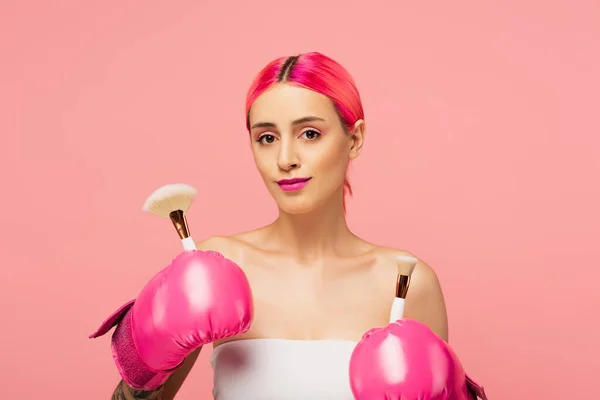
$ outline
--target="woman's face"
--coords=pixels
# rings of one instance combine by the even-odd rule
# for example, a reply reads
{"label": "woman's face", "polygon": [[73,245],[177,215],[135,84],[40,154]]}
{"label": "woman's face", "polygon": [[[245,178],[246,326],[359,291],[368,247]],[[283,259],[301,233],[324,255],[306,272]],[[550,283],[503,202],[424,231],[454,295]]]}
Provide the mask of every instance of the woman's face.
{"label": "woman's face", "polygon": [[299,214],[308,212],[323,204],[334,196],[339,195],[340,202],[343,191],[343,185],[349,161],[360,154],[364,132],[364,122],[359,120],[350,134],[345,131],[333,104],[329,98],[311,90],[283,84],[277,84],[258,97],[250,109],[249,118],[251,130],[250,134],[254,159],[257,167],[269,191],[283,211],[290,214]]}

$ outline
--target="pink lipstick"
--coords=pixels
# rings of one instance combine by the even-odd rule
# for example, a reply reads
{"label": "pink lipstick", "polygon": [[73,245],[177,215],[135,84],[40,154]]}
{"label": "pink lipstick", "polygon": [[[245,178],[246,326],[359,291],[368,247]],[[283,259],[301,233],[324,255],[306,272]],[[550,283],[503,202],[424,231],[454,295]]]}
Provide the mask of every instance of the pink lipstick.
{"label": "pink lipstick", "polygon": [[284,179],[277,181],[277,184],[285,191],[296,191],[301,189],[305,187],[308,183],[311,178],[294,178],[290,179]]}

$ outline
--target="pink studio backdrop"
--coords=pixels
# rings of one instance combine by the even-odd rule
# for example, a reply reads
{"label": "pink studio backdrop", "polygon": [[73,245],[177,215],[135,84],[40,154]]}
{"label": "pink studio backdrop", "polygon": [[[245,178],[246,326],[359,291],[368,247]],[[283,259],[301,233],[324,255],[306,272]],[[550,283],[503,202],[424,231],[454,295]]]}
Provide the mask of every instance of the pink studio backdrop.
{"label": "pink studio backdrop", "polygon": [[[146,196],[165,183],[186,182],[198,187],[199,195],[188,216],[195,238],[244,230],[271,221],[276,211],[253,166],[244,127],[243,98],[252,77],[269,59],[317,49],[341,61],[354,75],[364,98],[368,128],[366,149],[351,171],[356,196],[349,204],[350,227],[371,241],[412,250],[437,269],[447,299],[452,343],[470,373],[484,383],[493,400],[577,398],[596,385],[600,369],[598,269],[599,249],[600,159],[600,4],[591,1],[425,2],[344,1],[152,2],[4,1],[0,4],[1,104],[2,242],[0,373],[3,398],[66,398],[107,399],[118,379],[109,350],[109,336],[92,341],[86,338],[111,311],[137,294],[142,285],[181,249],[170,223],[140,211]],[[183,388],[178,399],[209,399],[212,379],[206,350]]]}

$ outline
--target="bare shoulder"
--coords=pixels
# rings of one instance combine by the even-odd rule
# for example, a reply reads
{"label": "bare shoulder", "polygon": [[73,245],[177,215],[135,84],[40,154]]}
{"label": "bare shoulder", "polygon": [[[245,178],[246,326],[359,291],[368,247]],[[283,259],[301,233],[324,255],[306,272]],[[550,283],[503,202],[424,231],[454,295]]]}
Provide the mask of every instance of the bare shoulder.
{"label": "bare shoulder", "polygon": [[208,251],[215,251],[221,253],[229,253],[232,247],[231,238],[224,236],[211,236],[196,243],[197,250]]}
{"label": "bare shoulder", "polygon": [[253,247],[255,239],[259,233],[260,229],[252,231],[244,232],[229,236],[211,236],[195,244],[198,250],[207,251],[211,250],[221,253],[224,257],[228,258],[242,266],[249,252]]}
{"label": "bare shoulder", "polygon": [[[448,340],[448,322],[445,301],[440,282],[434,269],[427,263],[416,255],[406,250],[382,247],[378,247],[379,254],[387,259],[391,260],[398,255],[408,255],[416,258],[418,262],[412,275],[409,289],[406,300],[405,313],[405,317],[420,321],[426,324],[437,334],[446,341]],[[396,274],[395,264],[391,263],[392,273]]]}
{"label": "bare shoulder", "polygon": [[239,253],[239,249],[236,245],[236,241],[230,237],[226,236],[211,236],[201,241],[196,243],[196,249],[204,251],[214,251],[220,253],[225,257],[233,260],[237,259],[236,255]]}

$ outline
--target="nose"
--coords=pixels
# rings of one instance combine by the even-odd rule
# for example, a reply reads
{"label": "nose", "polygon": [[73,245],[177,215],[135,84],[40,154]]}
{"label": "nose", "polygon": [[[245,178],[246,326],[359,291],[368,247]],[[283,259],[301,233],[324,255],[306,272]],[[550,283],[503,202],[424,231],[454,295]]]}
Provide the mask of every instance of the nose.
{"label": "nose", "polygon": [[300,165],[299,157],[297,152],[292,141],[282,140],[278,156],[278,168],[286,172],[299,167]]}

